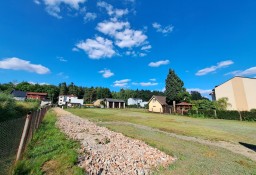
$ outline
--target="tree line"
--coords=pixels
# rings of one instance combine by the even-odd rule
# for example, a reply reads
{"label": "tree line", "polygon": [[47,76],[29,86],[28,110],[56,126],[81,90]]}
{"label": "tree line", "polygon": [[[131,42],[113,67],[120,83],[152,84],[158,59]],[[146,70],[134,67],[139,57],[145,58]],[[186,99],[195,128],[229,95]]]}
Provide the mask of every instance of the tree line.
{"label": "tree line", "polygon": [[32,84],[28,82],[22,82],[17,84],[11,83],[0,84],[0,92],[9,93],[13,90],[17,90],[35,92],[46,92],[48,95],[48,99],[52,100],[54,103],[57,102],[59,95],[76,95],[79,99],[83,98],[85,103],[89,103],[90,104],[94,101],[98,99],[107,98],[122,99],[126,101],[129,98],[140,98],[144,101],[149,101],[152,96],[155,95],[166,96],[166,101],[168,105],[172,105],[174,100],[177,103],[185,101],[193,104],[193,108],[200,109],[210,109],[214,108],[223,110],[228,107],[228,99],[224,98],[214,102],[204,97],[197,91],[193,91],[189,93],[184,86],[184,83],[175,72],[173,69],[169,69],[165,83],[165,92],[157,91],[143,90],[121,89],[117,92],[113,91],[111,92],[109,88],[101,87],[88,87],[78,86],[73,83],[68,84],[65,82],[59,84],[58,86],[45,84]]}
{"label": "tree line", "polygon": [[28,92],[44,92],[48,94],[47,98],[51,100],[56,103],[59,95],[71,95],[71,94],[76,96],[80,99],[84,99],[85,103],[91,103],[97,99],[108,98],[122,99],[126,101],[130,98],[140,98],[144,101],[148,101],[153,95],[164,95],[164,93],[160,91],[141,90],[121,89],[118,92],[112,91],[111,92],[109,88],[101,87],[88,87],[78,86],[73,83],[68,84],[65,82],[59,84],[58,86],[45,84],[32,84],[28,82],[23,82],[16,84],[11,82],[9,83],[0,84],[0,92],[7,94],[10,94],[12,90],[18,90]]}

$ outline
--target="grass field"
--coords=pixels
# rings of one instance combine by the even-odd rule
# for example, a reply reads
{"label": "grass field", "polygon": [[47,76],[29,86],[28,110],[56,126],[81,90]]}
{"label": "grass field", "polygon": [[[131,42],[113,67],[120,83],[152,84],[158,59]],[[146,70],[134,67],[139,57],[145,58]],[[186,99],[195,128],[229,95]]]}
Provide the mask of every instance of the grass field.
{"label": "grass field", "polygon": [[41,125],[39,129],[35,134],[25,153],[23,159],[15,166],[13,174],[16,175],[39,175],[46,174],[51,175],[49,174],[56,175],[80,175],[84,174],[83,170],[76,166],[78,155],[77,151],[80,147],[78,142],[73,141],[66,138],[66,136],[55,127],[55,123],[57,118],[53,112],[48,112]]}
{"label": "grass field", "polygon": [[124,109],[126,110],[108,109],[69,109],[67,110],[79,116],[87,118],[92,121],[96,122],[100,125],[107,127],[112,130],[122,133],[127,136],[145,141],[148,144],[161,150],[170,155],[177,157],[179,159],[167,169],[161,169],[157,171],[157,174],[221,174],[256,174],[256,163],[243,156],[235,154],[225,149],[216,147],[203,145],[195,142],[191,142],[172,137],[167,134],[153,130],[149,130],[142,127],[131,126],[121,122],[127,122],[147,126],[172,133],[183,135],[191,136],[204,139],[215,140],[220,140],[237,143],[239,142],[243,142],[256,145],[256,122],[244,122],[225,120],[192,118],[180,116],[153,114],[142,110]]}

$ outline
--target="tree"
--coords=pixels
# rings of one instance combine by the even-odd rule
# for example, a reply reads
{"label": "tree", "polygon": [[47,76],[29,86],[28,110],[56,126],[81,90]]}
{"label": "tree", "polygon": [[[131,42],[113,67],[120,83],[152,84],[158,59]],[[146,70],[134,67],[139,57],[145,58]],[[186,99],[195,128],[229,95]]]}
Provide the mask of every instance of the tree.
{"label": "tree", "polygon": [[165,93],[166,97],[166,101],[168,104],[172,104],[173,101],[175,101],[179,102],[183,100],[183,96],[182,95],[184,92],[185,88],[183,88],[184,84],[182,80],[176,75],[174,70],[170,69],[168,74],[165,83],[166,81],[165,88],[166,88]]}
{"label": "tree", "polygon": [[66,82],[62,82],[64,83],[59,84],[59,90],[60,88],[59,95],[67,95],[68,90],[67,87]]}
{"label": "tree", "polygon": [[221,98],[216,101],[214,101],[214,105],[217,110],[227,110],[227,107],[231,105],[228,103],[228,98],[226,97],[222,97],[224,98]]}
{"label": "tree", "polygon": [[203,98],[200,92],[196,91],[191,91],[190,95],[191,93],[191,100],[199,100],[203,99]]}

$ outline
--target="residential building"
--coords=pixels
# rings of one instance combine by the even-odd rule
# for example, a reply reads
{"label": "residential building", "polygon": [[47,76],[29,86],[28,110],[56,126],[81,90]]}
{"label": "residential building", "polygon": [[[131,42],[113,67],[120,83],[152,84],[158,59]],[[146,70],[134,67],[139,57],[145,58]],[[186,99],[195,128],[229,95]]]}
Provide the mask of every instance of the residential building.
{"label": "residential building", "polygon": [[78,99],[78,97],[73,95],[60,95],[58,99],[58,104],[59,106],[63,106],[66,105],[71,107],[72,106],[79,105],[79,106],[83,105],[84,101],[84,99]]}
{"label": "residential building", "polygon": [[256,78],[249,78],[237,76],[215,87],[210,95],[212,95],[212,100],[214,101],[224,97],[228,98],[228,103],[231,105],[228,105],[228,110],[248,111],[252,109],[256,109]]}
{"label": "residential building", "polygon": [[16,90],[12,90],[11,93],[12,96],[13,94],[13,98],[16,100],[21,101],[25,101],[27,94],[27,92]]}
{"label": "residential building", "polygon": [[32,92],[27,92],[27,99],[34,99],[41,100],[45,100],[47,96],[47,93]]}
{"label": "residential building", "polygon": [[153,95],[149,101],[149,112],[163,113],[167,113],[169,112],[169,108],[167,103],[166,102],[166,97],[164,96],[157,96]]}
{"label": "residential building", "polygon": [[135,105],[139,106],[139,104],[143,102],[143,100],[139,98],[129,98],[127,101],[128,106],[131,105]]}

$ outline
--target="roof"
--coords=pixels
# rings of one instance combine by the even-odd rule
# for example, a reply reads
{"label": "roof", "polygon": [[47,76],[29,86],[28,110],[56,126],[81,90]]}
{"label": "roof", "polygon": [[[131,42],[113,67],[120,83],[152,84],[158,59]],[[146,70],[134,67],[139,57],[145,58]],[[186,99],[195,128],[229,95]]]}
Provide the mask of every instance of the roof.
{"label": "roof", "polygon": [[176,106],[192,106],[192,104],[186,102],[183,102],[176,104]]}
{"label": "roof", "polygon": [[35,92],[27,92],[27,95],[47,95],[47,93],[43,93]]}
{"label": "roof", "polygon": [[26,95],[27,93],[23,91],[15,90],[14,90],[10,93],[15,97],[26,97]]}
{"label": "roof", "polygon": [[123,100],[119,99],[105,98],[106,101],[111,102],[126,102]]}
{"label": "roof", "polygon": [[157,96],[153,95],[149,101],[149,102],[154,98],[162,105],[167,105],[166,100],[166,96]]}

